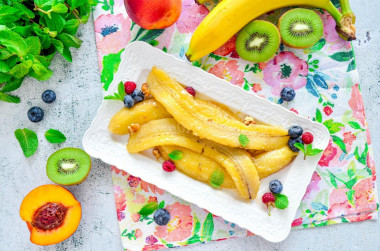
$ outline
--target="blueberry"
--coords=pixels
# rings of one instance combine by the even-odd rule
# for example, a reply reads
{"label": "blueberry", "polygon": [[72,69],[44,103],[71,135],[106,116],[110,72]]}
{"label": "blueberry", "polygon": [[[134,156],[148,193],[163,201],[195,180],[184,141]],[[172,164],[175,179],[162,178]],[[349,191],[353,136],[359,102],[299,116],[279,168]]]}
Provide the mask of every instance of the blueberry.
{"label": "blueberry", "polygon": [[285,87],[281,92],[281,98],[285,101],[291,101],[295,98],[296,94],[293,88],[289,87]]}
{"label": "blueberry", "polygon": [[125,107],[130,108],[132,108],[134,105],[134,100],[131,95],[126,95],[124,98],[124,103]]}
{"label": "blueberry", "polygon": [[282,183],[278,180],[274,180],[270,182],[269,187],[270,191],[275,194],[280,194],[283,189]]}
{"label": "blueberry", "polygon": [[140,90],[135,89],[132,93],[131,95],[133,99],[137,102],[139,102],[143,101],[145,97],[144,93]]}
{"label": "blueberry", "polygon": [[166,225],[167,225],[170,219],[170,215],[169,211],[163,208],[156,210],[154,214],[153,218],[156,223],[157,224],[161,226]]}
{"label": "blueberry", "polygon": [[39,107],[32,107],[32,109],[31,107],[27,113],[27,115],[30,121],[35,122],[39,122],[43,119],[44,115],[44,114],[43,110]]}
{"label": "blueberry", "polygon": [[291,138],[290,138],[288,142],[288,145],[290,149],[294,152],[299,152],[300,150],[293,145],[296,143],[303,143],[301,139],[302,138],[295,138],[297,139]]}
{"label": "blueberry", "polygon": [[303,131],[302,127],[298,126],[292,126],[288,131],[289,136],[292,138],[296,138],[300,137],[303,133]]}
{"label": "blueberry", "polygon": [[47,90],[43,92],[42,96],[42,100],[46,103],[51,103],[55,101],[56,99],[56,95],[54,91],[50,90]]}

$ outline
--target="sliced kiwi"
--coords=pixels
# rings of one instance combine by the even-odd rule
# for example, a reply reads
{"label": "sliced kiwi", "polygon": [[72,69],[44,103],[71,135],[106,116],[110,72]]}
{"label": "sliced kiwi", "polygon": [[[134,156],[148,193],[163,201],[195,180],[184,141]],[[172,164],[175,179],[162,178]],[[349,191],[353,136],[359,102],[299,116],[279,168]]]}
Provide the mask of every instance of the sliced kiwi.
{"label": "sliced kiwi", "polygon": [[46,167],[47,176],[54,182],[58,184],[65,185],[73,185],[81,183],[87,176],[90,171],[91,167],[91,161],[90,157],[86,152],[81,149],[75,148],[64,148],[57,151],[51,155],[48,159]]}
{"label": "sliced kiwi", "polygon": [[321,19],[318,14],[314,11],[307,9],[298,8],[289,11],[283,14],[279,20],[279,24],[278,25],[282,39],[283,43],[289,47],[298,48],[306,48],[312,46],[319,41],[323,34],[323,23]]}
{"label": "sliced kiwi", "polygon": [[257,20],[250,23],[243,28],[238,35],[236,42],[236,50],[240,57],[247,60],[254,62],[263,62],[267,61],[273,57],[278,49],[281,41],[279,32],[276,26],[269,22],[260,20]]}

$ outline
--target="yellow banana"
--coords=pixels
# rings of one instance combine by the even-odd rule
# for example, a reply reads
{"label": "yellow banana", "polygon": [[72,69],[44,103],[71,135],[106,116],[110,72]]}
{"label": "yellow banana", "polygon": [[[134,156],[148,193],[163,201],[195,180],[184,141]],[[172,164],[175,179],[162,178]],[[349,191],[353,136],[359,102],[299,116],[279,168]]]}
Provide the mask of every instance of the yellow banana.
{"label": "yellow banana", "polygon": [[284,7],[299,6],[309,6],[324,9],[330,13],[334,18],[338,26],[337,30],[350,39],[354,39],[355,35],[353,24],[355,20],[347,20],[339,11],[329,0],[244,0],[224,0],[217,5],[206,17],[197,28],[194,33],[190,42],[189,48],[186,54],[187,58],[191,61],[197,60],[205,56],[219,48],[248,23],[254,19],[270,11]]}

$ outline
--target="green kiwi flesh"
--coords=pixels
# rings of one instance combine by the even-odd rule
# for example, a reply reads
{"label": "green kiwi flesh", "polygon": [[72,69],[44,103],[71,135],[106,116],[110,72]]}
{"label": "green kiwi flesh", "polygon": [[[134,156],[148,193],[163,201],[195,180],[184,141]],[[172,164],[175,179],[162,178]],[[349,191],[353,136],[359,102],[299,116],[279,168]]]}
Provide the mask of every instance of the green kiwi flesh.
{"label": "green kiwi flesh", "polygon": [[236,50],[240,57],[246,60],[254,62],[266,62],[274,56],[278,49],[281,41],[280,34],[276,26],[269,22],[260,20],[257,20],[250,23],[243,28],[238,35],[236,42]]}
{"label": "green kiwi flesh", "polygon": [[283,14],[279,21],[279,25],[278,25],[282,39],[284,44],[290,47],[297,48],[306,48],[312,46],[320,40],[323,34],[323,23],[321,19],[318,14],[314,11],[307,9],[298,8],[289,11]]}
{"label": "green kiwi flesh", "polygon": [[58,184],[65,185],[73,185],[81,183],[87,176],[90,171],[91,167],[91,159],[89,155],[84,151],[78,148],[64,148],[57,151],[50,156],[47,162],[46,168],[47,176],[54,182]]}

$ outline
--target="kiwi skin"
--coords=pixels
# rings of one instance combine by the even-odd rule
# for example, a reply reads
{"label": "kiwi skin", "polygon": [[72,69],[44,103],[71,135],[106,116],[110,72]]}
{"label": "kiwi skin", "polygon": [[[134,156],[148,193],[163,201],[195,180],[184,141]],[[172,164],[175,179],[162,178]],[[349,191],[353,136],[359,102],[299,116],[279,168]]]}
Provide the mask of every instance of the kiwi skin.
{"label": "kiwi skin", "polygon": [[[90,157],[86,152],[81,149],[77,148],[63,148],[55,152],[48,158],[46,167],[46,171],[47,175],[51,181],[58,184],[67,186],[76,185],[82,183],[87,177],[91,170],[92,164],[92,162]],[[88,170],[85,176],[81,179],[76,182],[67,182],[63,183],[58,181],[59,180],[55,180],[54,175],[50,175],[50,170],[54,169],[57,162],[54,162],[54,158],[56,158],[55,154],[59,154],[65,151],[75,151],[82,158],[86,158],[88,161],[89,167],[88,165]],[[71,156],[66,157],[70,159]],[[76,159],[73,157],[72,157],[72,158]]]}
{"label": "kiwi skin", "polygon": [[[309,48],[314,45],[309,46],[311,45],[301,46],[295,46],[289,43],[283,39],[283,35],[281,38],[282,38],[282,43],[287,46],[291,48],[294,48],[301,49]],[[281,31],[280,26],[281,28],[281,23],[283,20],[284,16],[288,13],[292,11],[302,9],[300,8],[295,8],[297,9],[293,9],[286,12],[279,18],[278,24],[277,28],[278,26],[279,31]],[[308,10],[310,9],[306,9],[304,10]],[[322,35],[321,38],[323,35],[322,33]],[[310,11],[312,11],[311,9]]]}

